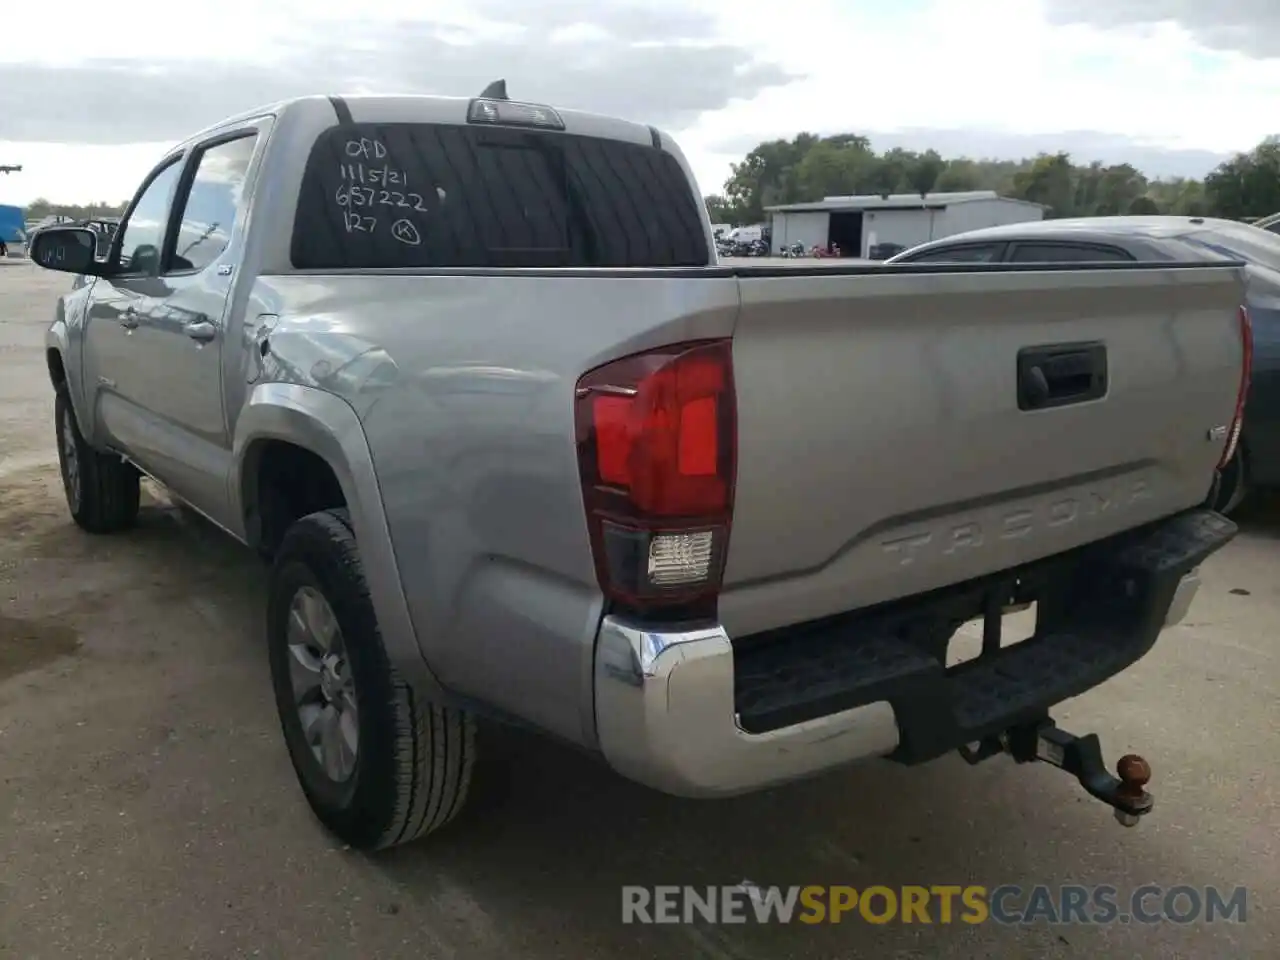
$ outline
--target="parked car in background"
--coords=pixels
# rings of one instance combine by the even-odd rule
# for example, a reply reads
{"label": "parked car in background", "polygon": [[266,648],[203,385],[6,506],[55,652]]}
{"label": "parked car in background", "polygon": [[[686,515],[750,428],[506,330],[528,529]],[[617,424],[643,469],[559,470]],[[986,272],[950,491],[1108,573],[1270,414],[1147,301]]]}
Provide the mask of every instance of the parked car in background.
{"label": "parked car in background", "polygon": [[1248,264],[1247,303],[1253,330],[1252,379],[1247,401],[1241,441],[1213,496],[1211,505],[1223,512],[1235,511],[1252,487],[1280,488],[1280,232],[1279,214],[1270,228],[1221,219],[1167,216],[1081,218],[1020,223],[976,230],[917,246],[891,259],[888,263],[955,263],[1184,262],[1216,257]]}
{"label": "parked car in background", "polygon": [[1271,215],[1259,219],[1253,222],[1252,226],[1280,235],[1280,211]]}
{"label": "parked car in background", "polygon": [[120,222],[117,218],[99,218],[82,221],[76,226],[84,226],[95,232],[97,239],[97,245],[95,255],[97,260],[104,260],[108,254],[112,240]]}
{"label": "parked car in background", "polygon": [[886,261],[895,256],[907,250],[903,245],[894,243],[878,243],[869,248],[868,254],[868,258],[874,261],[879,260]]}

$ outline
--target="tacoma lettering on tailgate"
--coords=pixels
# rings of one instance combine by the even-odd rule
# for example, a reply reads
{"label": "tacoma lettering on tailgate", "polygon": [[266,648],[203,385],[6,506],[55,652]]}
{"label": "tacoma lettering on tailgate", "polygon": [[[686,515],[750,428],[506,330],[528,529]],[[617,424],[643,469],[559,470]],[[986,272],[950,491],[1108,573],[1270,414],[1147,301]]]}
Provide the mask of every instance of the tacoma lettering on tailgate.
{"label": "tacoma lettering on tailgate", "polygon": [[896,557],[900,566],[910,565],[928,554],[949,557],[966,550],[980,549],[990,542],[1021,539],[1034,536],[1039,529],[1056,529],[1116,513],[1148,498],[1150,491],[1146,479],[1133,479],[1030,507],[1022,507],[986,520],[972,519],[885,540],[880,544],[886,553]]}

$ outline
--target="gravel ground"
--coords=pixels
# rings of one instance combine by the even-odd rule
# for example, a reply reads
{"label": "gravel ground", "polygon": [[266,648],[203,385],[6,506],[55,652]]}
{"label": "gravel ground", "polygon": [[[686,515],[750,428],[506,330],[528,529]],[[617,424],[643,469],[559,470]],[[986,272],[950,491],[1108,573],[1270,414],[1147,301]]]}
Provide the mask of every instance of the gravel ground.
{"label": "gravel ground", "polygon": [[[1111,760],[1132,749],[1152,761],[1158,810],[1136,830],[1123,831],[1067,777],[1046,767],[1020,768],[1000,758],[971,770],[955,757],[913,771],[877,763],[747,799],[702,804],[672,800],[625,783],[584,757],[518,734],[499,735],[482,773],[483,801],[456,828],[434,840],[371,859],[340,848],[313,821],[296,786],[276,725],[262,640],[263,572],[244,550],[180,515],[153,491],[135,533],[92,539],[70,525],[58,481],[42,338],[55,298],[68,281],[21,263],[0,263],[0,665],[0,956],[19,958],[457,958],[697,958],[1000,957],[1231,958],[1280,956],[1277,766],[1280,738],[1275,624],[1280,620],[1280,510],[1263,505],[1240,538],[1211,562],[1188,623],[1170,631],[1137,667],[1059,712],[1065,727],[1100,732]],[[1249,887],[1247,923],[1227,925],[870,925],[857,919],[825,926],[630,926],[620,923],[621,884],[734,884],[746,878],[760,884],[1112,884],[1123,891],[1148,883]]]}

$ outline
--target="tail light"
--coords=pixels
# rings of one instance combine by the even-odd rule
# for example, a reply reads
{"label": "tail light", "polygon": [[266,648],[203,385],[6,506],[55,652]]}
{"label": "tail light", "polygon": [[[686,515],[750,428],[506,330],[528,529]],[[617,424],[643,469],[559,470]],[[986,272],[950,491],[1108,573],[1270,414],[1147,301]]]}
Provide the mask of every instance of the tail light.
{"label": "tail light", "polygon": [[1228,465],[1235,454],[1243,424],[1244,411],[1251,380],[1251,371],[1253,359],[1253,343],[1252,328],[1247,307],[1242,305],[1239,309],[1239,321],[1242,344],[1242,369],[1234,415],[1228,433],[1228,437],[1218,466],[1220,470]]}
{"label": "tail light", "polygon": [[584,375],[577,381],[575,415],[579,465],[597,575],[606,597],[636,611],[673,606],[713,607],[720,587],[732,515],[737,435],[730,340],[678,344],[616,360]]}

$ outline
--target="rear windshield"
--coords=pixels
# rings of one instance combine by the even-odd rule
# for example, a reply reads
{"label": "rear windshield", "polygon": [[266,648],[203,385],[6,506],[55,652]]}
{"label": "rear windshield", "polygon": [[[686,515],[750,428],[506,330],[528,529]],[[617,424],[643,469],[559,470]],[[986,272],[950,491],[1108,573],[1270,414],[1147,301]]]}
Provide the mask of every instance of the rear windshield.
{"label": "rear windshield", "polygon": [[318,136],[304,173],[292,238],[291,259],[297,269],[478,267],[672,267],[708,265],[709,256],[700,207],[678,162],[672,155],[652,147],[554,132],[471,126],[402,123],[339,125]]}
{"label": "rear windshield", "polygon": [[1232,226],[1222,225],[1184,235],[1179,238],[1186,244],[1194,248],[1211,250],[1229,259],[1238,260],[1275,270],[1280,270],[1280,236],[1248,225]]}

